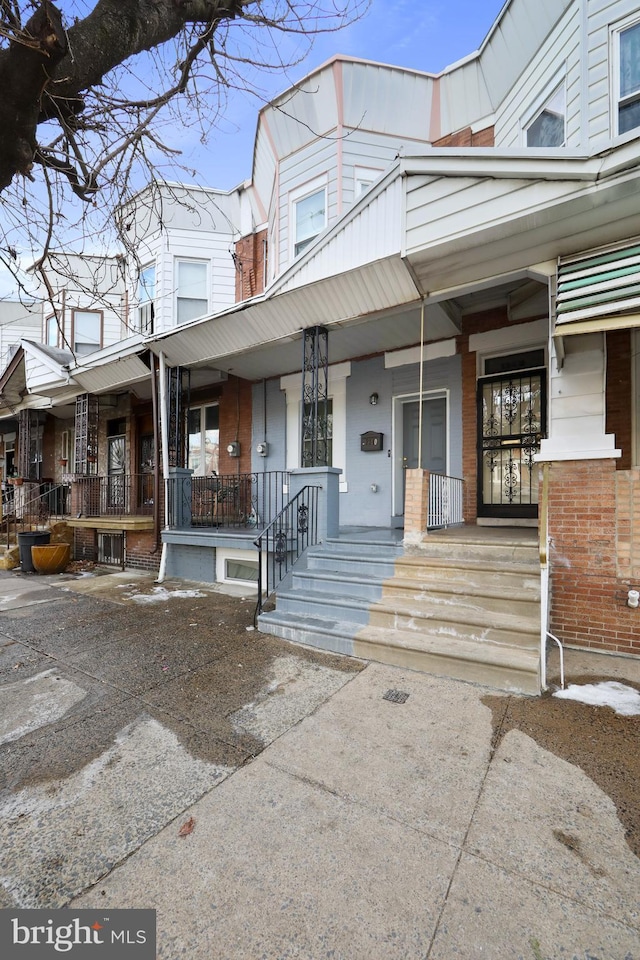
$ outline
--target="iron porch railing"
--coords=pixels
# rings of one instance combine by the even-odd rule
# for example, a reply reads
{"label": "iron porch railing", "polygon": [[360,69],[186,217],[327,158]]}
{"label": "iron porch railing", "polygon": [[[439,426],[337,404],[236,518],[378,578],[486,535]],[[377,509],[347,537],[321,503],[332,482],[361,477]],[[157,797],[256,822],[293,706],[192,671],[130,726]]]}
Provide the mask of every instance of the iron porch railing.
{"label": "iron porch railing", "polygon": [[319,486],[304,486],[283,508],[254,542],[258,552],[258,593],[254,620],[262,611],[265,603],[308,547],[318,543],[318,500]]}
{"label": "iron porch railing", "polygon": [[56,484],[48,482],[28,482],[18,486],[8,484],[2,493],[2,512],[1,529],[8,547],[11,541],[16,542],[17,532],[34,527],[43,526],[56,518],[61,519],[69,516],[70,502],[70,490],[68,484]]}
{"label": "iron porch railing", "polygon": [[110,476],[88,476],[75,478],[76,492],[76,504],[79,515],[86,517],[153,515],[154,505],[154,474],[146,473],[144,474],[121,474]]}
{"label": "iron porch railing", "polygon": [[213,475],[202,477],[187,476],[171,477],[168,484],[169,496],[169,526],[173,528],[184,523],[196,528],[261,528],[267,525],[283,508],[289,483],[289,473],[285,471],[269,471],[228,475]]}

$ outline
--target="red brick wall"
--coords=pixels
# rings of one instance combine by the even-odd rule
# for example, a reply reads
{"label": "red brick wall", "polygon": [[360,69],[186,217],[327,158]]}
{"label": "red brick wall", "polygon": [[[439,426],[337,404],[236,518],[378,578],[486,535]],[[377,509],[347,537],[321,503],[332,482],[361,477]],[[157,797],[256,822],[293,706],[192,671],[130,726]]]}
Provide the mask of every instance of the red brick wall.
{"label": "red brick wall", "polygon": [[613,459],[600,460],[554,462],[549,469],[549,532],[552,539],[550,555],[552,588],[551,630],[563,643],[625,654],[640,654],[640,611],[630,609],[626,603],[628,589],[638,585],[620,576],[617,560],[618,518],[616,498],[616,465]]}
{"label": "red brick wall", "polygon": [[154,553],[154,535],[152,531],[125,531],[125,567],[132,569],[140,569],[158,572],[160,564],[161,552],[161,545]]}
{"label": "red brick wall", "polygon": [[477,385],[477,356],[475,352],[469,352],[469,335],[501,328],[509,324],[505,307],[500,307],[464,317],[462,323],[462,334],[458,337],[457,348],[462,360],[462,407],[463,475],[465,480],[464,493],[464,517],[466,523],[474,523],[477,518],[477,407],[476,403]]}
{"label": "red brick wall", "polygon": [[615,435],[616,446],[622,450],[622,457],[616,461],[617,470],[629,470],[632,465],[632,374],[631,351],[631,332],[626,330],[607,333],[606,338],[607,357],[606,378],[606,432]]}
{"label": "red brick wall", "polygon": [[472,132],[471,127],[466,127],[459,131],[444,136],[433,142],[433,147],[489,147],[494,146],[494,127],[490,126],[474,133]]}
{"label": "red brick wall", "polygon": [[97,537],[95,529],[76,528],[74,531],[74,540],[73,551],[75,560],[86,560],[94,562],[97,560]]}
{"label": "red brick wall", "polygon": [[236,244],[235,249],[236,278],[235,291],[236,302],[242,301],[262,292],[265,285],[265,272],[267,231],[263,230],[240,239]]}
{"label": "red brick wall", "polygon": [[[252,406],[252,382],[230,376],[223,386],[220,397],[220,440],[219,471],[222,476],[239,472],[250,472],[251,468]],[[241,454],[239,458],[230,457],[226,452],[227,444],[236,440],[240,442]]]}

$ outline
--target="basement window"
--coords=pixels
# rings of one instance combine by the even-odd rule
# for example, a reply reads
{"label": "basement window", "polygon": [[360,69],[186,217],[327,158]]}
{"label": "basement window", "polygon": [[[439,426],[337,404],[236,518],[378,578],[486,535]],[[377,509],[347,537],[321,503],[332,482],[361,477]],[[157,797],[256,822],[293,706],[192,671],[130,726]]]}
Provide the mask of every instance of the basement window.
{"label": "basement window", "polygon": [[120,532],[98,532],[98,563],[119,568],[124,568],[124,533]]}

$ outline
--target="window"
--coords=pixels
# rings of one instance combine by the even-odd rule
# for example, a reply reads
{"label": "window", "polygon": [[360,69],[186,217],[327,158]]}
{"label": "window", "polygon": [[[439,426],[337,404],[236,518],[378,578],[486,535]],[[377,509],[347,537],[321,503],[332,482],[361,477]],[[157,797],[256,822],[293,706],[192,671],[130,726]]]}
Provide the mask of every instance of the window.
{"label": "window", "polygon": [[[318,402],[318,421],[317,454],[320,462],[328,466],[332,466],[333,446],[333,402],[331,398],[327,399],[326,429],[326,437],[323,436],[325,401]],[[303,438],[301,456],[301,466],[315,465],[313,459],[312,440],[304,435],[304,424],[312,413],[311,404],[306,403],[304,407]]]}
{"label": "window", "polygon": [[369,168],[355,166],[354,175],[354,199],[357,200],[361,194],[365,192],[380,175],[382,171]]}
{"label": "window", "polygon": [[527,147],[562,147],[565,142],[565,115],[566,111],[565,98],[565,88],[563,83],[553,92],[525,126],[526,143]]}
{"label": "window", "polygon": [[47,318],[45,322],[45,342],[47,346],[54,347],[58,347],[58,330],[57,319],[55,315],[52,315]]}
{"label": "window", "polygon": [[150,334],[154,332],[154,309],[155,287],[155,264],[151,264],[141,269],[139,274],[138,283],[138,328],[141,333],[146,334]]}
{"label": "window", "polygon": [[294,236],[294,256],[298,256],[326,226],[327,220],[327,201],[326,186],[322,188],[292,201],[293,202]]}
{"label": "window", "polygon": [[176,264],[177,282],[177,323],[182,324],[197,318],[207,313],[208,309],[207,274],[207,263],[202,261],[178,260]]}
{"label": "window", "polygon": [[83,356],[100,349],[102,344],[102,316],[100,312],[93,311],[73,310],[73,352],[77,355]]}
{"label": "window", "polygon": [[188,468],[194,471],[195,476],[205,476],[218,472],[219,460],[219,409],[218,404],[189,409],[187,416],[188,448]]}
{"label": "window", "polygon": [[617,134],[623,134],[640,127],[640,21],[626,28],[617,31],[614,37],[614,49],[617,54],[617,76],[613,79],[618,83],[615,98],[617,105]]}

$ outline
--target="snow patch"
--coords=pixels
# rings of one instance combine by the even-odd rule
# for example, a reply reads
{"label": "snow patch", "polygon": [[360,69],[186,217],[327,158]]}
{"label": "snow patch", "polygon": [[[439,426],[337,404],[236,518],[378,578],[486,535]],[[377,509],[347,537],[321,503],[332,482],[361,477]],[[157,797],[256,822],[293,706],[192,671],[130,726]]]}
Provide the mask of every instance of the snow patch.
{"label": "snow patch", "polygon": [[600,706],[609,706],[617,713],[624,716],[640,715],[640,692],[633,688],[615,681],[610,681],[583,685],[571,684],[565,689],[557,691],[552,695],[559,698],[575,700],[589,705]]}
{"label": "snow patch", "polygon": [[128,598],[139,604],[147,604],[165,602],[171,599],[178,598],[196,598],[205,597],[207,594],[196,589],[188,590],[168,590],[163,587],[154,587],[151,594],[130,594]]}

